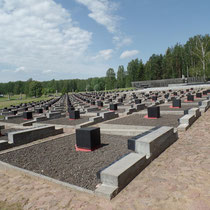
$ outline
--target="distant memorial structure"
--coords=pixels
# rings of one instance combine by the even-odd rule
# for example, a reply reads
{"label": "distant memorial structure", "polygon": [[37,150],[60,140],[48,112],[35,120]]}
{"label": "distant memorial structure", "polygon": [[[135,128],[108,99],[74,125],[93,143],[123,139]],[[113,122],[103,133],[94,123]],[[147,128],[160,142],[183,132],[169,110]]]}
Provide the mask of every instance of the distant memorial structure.
{"label": "distant memorial structure", "polygon": [[181,78],[166,79],[158,80],[154,80],[140,81],[132,82],[132,87],[138,88],[142,88],[159,87],[166,87],[170,86],[174,84],[179,85],[193,84],[200,83],[204,83],[205,81],[203,77],[191,77],[185,78],[184,76]]}

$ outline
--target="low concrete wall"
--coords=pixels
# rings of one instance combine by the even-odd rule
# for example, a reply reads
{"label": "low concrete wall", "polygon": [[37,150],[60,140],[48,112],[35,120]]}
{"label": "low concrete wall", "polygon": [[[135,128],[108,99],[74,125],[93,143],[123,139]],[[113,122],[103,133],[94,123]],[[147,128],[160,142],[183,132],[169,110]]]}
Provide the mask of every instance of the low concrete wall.
{"label": "low concrete wall", "polygon": [[8,133],[8,143],[11,144],[19,145],[27,143],[40,139],[55,135],[63,133],[63,129],[55,130],[55,126],[45,126],[41,127],[38,127],[25,130],[18,131],[14,132]]}
{"label": "low concrete wall", "polygon": [[102,171],[101,170],[100,176],[101,182],[102,180],[102,185],[95,190],[96,194],[105,196],[110,199],[112,198],[129,183],[146,167],[147,163],[146,157],[145,155],[141,155],[134,153],[130,153],[107,168]]}
{"label": "low concrete wall", "polygon": [[[119,160],[115,162],[100,172],[100,177],[102,184],[94,191],[98,195],[102,195],[110,199],[114,197],[118,193],[133,179],[154,159],[168,147],[179,138],[176,131],[175,133],[172,127],[163,126],[165,127],[154,128],[144,134],[141,134],[133,138],[128,141],[128,148],[132,149],[137,153],[131,153],[123,157]],[[129,142],[131,147],[129,148]]]}
{"label": "low concrete wall", "polygon": [[136,139],[137,138],[132,138],[128,140],[128,148],[134,151],[139,154],[146,155],[147,158],[153,159],[155,158],[159,155],[167,148],[172,144],[178,139],[178,136],[177,132],[174,132],[174,128],[165,126],[158,128],[155,131],[153,128],[152,132],[147,133],[147,134]]}

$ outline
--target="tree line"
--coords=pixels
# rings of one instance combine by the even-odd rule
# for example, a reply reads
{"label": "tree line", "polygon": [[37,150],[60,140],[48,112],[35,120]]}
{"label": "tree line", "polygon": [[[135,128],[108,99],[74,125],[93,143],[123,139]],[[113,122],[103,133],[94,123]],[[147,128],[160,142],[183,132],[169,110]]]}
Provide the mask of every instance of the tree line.
{"label": "tree line", "polygon": [[131,87],[131,83],[135,81],[154,80],[160,79],[179,78],[183,75],[186,77],[195,77],[202,76],[206,79],[210,78],[210,38],[209,34],[206,35],[199,35],[192,37],[183,45],[178,43],[174,46],[168,48],[164,54],[153,54],[145,64],[141,59],[134,59],[129,62],[126,70],[122,64],[118,68],[116,73],[112,67],[108,69],[105,77],[98,77],[86,79],[55,80],[40,82],[30,79],[26,81],[20,81],[4,83],[0,83],[0,94],[25,94],[28,96],[33,96],[37,97],[43,94],[52,94],[57,91],[63,93],[68,92],[95,91],[108,90],[119,88],[124,88]]}

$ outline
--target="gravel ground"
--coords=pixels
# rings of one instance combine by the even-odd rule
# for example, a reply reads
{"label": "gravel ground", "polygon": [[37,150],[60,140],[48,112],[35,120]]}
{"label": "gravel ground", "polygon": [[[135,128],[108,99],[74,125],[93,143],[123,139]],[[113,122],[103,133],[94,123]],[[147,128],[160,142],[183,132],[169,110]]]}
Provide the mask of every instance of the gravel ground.
{"label": "gravel ground", "polygon": [[63,181],[82,187],[92,190],[94,190],[96,186],[99,182],[96,175],[97,172],[131,151],[127,149],[127,141],[129,137],[118,136],[108,135],[101,135],[101,142],[104,146],[92,152],[76,152],[74,147],[76,139],[75,135],[76,134],[54,140],[25,148],[0,155],[0,160],[22,168],[54,178]]}
{"label": "gravel ground", "polygon": [[8,123],[19,124],[29,121],[34,120],[32,119],[28,120],[24,120],[21,116],[21,118],[17,118],[6,120],[5,120],[2,122]]}
{"label": "gravel ground", "polygon": [[89,121],[89,117],[82,117],[79,119],[73,120],[69,120],[71,119],[64,117],[60,117],[62,118],[53,119],[39,122],[39,123],[46,124],[51,124],[66,125],[77,125],[82,123],[87,122]]}
{"label": "gravel ground", "polygon": [[190,105],[184,105],[180,108],[179,109],[175,108],[170,108],[171,105],[167,105],[169,106],[160,106],[160,111],[182,111],[197,107],[198,106]]}
{"label": "gravel ground", "polygon": [[206,100],[206,96],[205,98],[195,98],[194,96],[194,101],[192,102],[186,102],[187,98],[182,98],[181,102],[182,100],[182,103],[190,103],[188,104],[193,103],[197,103],[201,101]]}
{"label": "gravel ground", "polygon": [[119,113],[124,113],[125,111],[126,110],[122,108],[118,108],[118,110],[114,112]]}
{"label": "gravel ground", "polygon": [[177,127],[178,125],[178,119],[182,116],[178,115],[169,115],[171,116],[165,115],[161,115],[161,117],[157,119],[145,119],[144,116],[146,115],[134,114],[129,116],[117,119],[106,123],[107,124],[119,124],[124,125],[149,126],[168,126]]}

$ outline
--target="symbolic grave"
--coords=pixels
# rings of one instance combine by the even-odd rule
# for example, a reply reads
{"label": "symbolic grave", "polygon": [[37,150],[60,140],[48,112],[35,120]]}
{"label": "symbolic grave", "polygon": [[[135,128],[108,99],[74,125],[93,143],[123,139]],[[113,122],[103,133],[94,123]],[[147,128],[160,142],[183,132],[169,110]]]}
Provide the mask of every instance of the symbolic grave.
{"label": "symbolic grave", "polygon": [[100,129],[101,128],[88,127],[86,128],[84,128],[76,129],[76,150],[79,151],[92,151],[100,147],[101,146]]}

